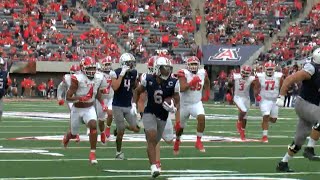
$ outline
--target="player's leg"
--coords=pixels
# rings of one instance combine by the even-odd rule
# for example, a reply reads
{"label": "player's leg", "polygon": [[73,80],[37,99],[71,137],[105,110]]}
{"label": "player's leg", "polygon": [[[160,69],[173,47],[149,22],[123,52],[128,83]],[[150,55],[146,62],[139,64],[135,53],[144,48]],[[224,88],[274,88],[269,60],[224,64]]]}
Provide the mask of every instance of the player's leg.
{"label": "player's leg", "polygon": [[[71,113],[71,110],[73,106],[73,103],[69,102],[67,102],[67,106],[70,113]],[[77,140],[75,140],[77,143],[80,142],[80,138],[79,133],[75,135],[77,136],[74,138]],[[70,120],[71,122],[71,117]]]}
{"label": "player's leg", "polygon": [[[172,144],[174,138],[173,129],[172,121],[170,115],[170,113],[166,123],[162,136],[162,139],[168,144]],[[160,153],[160,142],[159,142],[156,147],[156,160],[158,168],[161,170]]]}
{"label": "player's leg", "polygon": [[116,124],[116,129],[117,133],[116,138],[116,156],[115,158],[119,160],[123,160],[125,159],[124,154],[121,150],[122,148],[122,141],[125,130],[124,112],[123,111],[122,107],[114,106],[113,105],[113,110],[114,120]]}
{"label": "player's leg", "polygon": [[[100,103],[98,100],[96,100],[95,105],[96,111],[97,113],[98,125],[100,133],[100,139],[102,144],[105,144],[106,142],[106,137],[104,129],[105,127],[104,123],[106,118],[106,112],[104,112]],[[106,103],[105,101],[104,103]]]}
{"label": "player's leg", "polygon": [[90,144],[90,149],[89,160],[91,164],[96,164],[97,162],[96,157],[96,153],[97,135],[97,114],[95,109],[93,105],[92,107],[82,109],[85,111],[83,118],[83,120],[87,126],[90,130],[89,138]]}
{"label": "player's leg", "polygon": [[1,98],[0,101],[0,123],[2,121],[3,109],[3,98]]}
{"label": "player's leg", "polygon": [[273,103],[270,114],[269,118],[269,122],[274,123],[276,123],[278,116],[279,107],[275,104],[277,103]]}
{"label": "player's leg", "polygon": [[260,105],[260,109],[263,117],[261,126],[262,128],[262,142],[267,143],[268,141],[268,131],[269,123],[270,113],[272,108],[273,102],[268,100],[261,100]]}
{"label": "player's leg", "polygon": [[112,110],[112,106],[113,98],[109,98],[111,99],[107,99],[107,108],[108,106],[107,115],[106,125],[105,132],[106,138],[109,138],[110,136],[110,128],[112,123],[113,117]]}
{"label": "player's leg", "polygon": [[[174,155],[178,155],[179,153],[179,148],[181,141],[180,139],[183,133],[183,131],[186,126],[187,121],[190,115],[189,109],[191,108],[189,107],[185,105],[184,105],[180,107],[180,113],[178,114],[176,114],[176,127],[175,126],[176,134],[176,139],[174,143],[174,149],[173,147],[174,153]],[[177,128],[177,122],[179,122],[179,128]],[[177,121],[177,120],[179,118],[180,121]],[[178,117],[177,119],[177,115]]]}
{"label": "player's leg", "polygon": [[234,102],[238,109],[239,110],[237,124],[236,122],[237,131],[239,132],[240,136],[240,137],[243,141],[245,139],[245,135],[246,119],[247,110],[248,110],[245,100],[245,99],[238,96],[235,96],[234,98]]}
{"label": "player's leg", "polygon": [[197,139],[195,145],[196,148],[201,152],[205,152],[205,149],[201,140],[202,137],[204,132],[205,126],[205,114],[203,106],[202,101],[201,101],[197,103],[192,105],[190,109],[190,112],[191,116],[196,117],[197,121]]}
{"label": "player's leg", "polygon": [[278,165],[276,169],[277,171],[286,172],[292,172],[288,165],[288,161],[300,150],[305,141],[307,137],[310,133],[312,126],[312,124],[311,123],[306,121],[303,119],[299,118],[294,139],[294,140],[290,146],[289,145],[287,153],[284,156],[282,160],[278,163]]}
{"label": "player's leg", "polygon": [[138,133],[140,131],[140,127],[137,124],[137,116],[132,114],[131,115],[130,109],[131,111],[131,107],[129,108],[124,108],[124,116],[129,126],[128,125],[127,129],[136,133]]}
{"label": "player's leg", "polygon": [[76,136],[79,132],[80,123],[82,118],[82,113],[80,108],[73,107],[71,108],[70,117],[70,128],[67,133],[64,137],[62,142],[65,148],[66,148],[71,138],[72,139],[76,137]]}

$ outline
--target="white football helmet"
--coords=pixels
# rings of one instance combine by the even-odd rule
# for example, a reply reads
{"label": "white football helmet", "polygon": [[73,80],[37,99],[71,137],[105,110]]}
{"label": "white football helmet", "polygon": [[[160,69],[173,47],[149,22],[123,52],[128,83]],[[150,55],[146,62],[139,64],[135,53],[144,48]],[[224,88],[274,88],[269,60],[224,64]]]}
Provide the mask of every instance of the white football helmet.
{"label": "white football helmet", "polygon": [[315,49],[312,55],[313,61],[314,63],[319,64],[320,64],[320,48],[316,48],[318,49]]}
{"label": "white football helmet", "polygon": [[160,57],[156,59],[154,63],[154,67],[153,69],[155,74],[161,78],[161,79],[166,80],[170,77],[173,70],[173,67],[171,62],[168,58],[164,57]]}
{"label": "white football helmet", "polygon": [[134,69],[136,64],[136,61],[134,56],[130,53],[125,53],[121,55],[119,60],[121,67],[125,67],[126,66],[130,68],[130,69]]}

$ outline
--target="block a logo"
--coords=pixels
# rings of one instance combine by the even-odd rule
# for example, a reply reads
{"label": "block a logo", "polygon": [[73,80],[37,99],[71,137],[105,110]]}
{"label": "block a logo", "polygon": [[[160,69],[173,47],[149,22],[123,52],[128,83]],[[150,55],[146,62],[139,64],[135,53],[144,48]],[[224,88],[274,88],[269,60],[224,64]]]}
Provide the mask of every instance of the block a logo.
{"label": "block a logo", "polygon": [[208,60],[209,61],[239,61],[241,60],[241,56],[238,55],[238,53],[240,50],[240,48],[220,48],[218,54],[217,52],[214,56],[210,56]]}

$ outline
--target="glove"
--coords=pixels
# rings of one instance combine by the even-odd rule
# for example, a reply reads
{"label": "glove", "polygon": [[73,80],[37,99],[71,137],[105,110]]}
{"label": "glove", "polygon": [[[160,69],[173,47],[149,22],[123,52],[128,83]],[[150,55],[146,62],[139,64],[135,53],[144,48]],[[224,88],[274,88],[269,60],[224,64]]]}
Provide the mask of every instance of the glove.
{"label": "glove", "polygon": [[137,111],[137,107],[136,103],[132,103],[132,107],[131,108],[130,113],[135,116],[138,114]]}
{"label": "glove", "polygon": [[193,87],[197,85],[197,83],[201,82],[201,78],[200,80],[199,76],[194,76],[193,78],[189,83],[189,87]]}
{"label": "glove", "polygon": [[90,100],[93,96],[93,85],[91,85],[91,87],[87,94],[87,95],[80,97],[79,100],[81,102],[85,102]]}
{"label": "glove", "polygon": [[279,95],[277,99],[276,104],[277,106],[282,107],[284,106],[284,101],[285,97],[283,95]]}
{"label": "glove", "polygon": [[126,73],[130,68],[127,66],[123,66],[121,72],[120,71],[120,76],[124,76]]}
{"label": "glove", "polygon": [[232,100],[232,95],[229,93],[227,93],[225,97],[226,99],[226,101],[231,102]]}
{"label": "glove", "polygon": [[175,108],[173,100],[171,100],[171,104],[169,105],[165,100],[162,105],[165,110],[169,112],[174,113],[177,111],[176,106]]}
{"label": "glove", "polygon": [[108,108],[105,104],[104,101],[100,101],[100,102],[103,112],[105,112],[109,109]]}
{"label": "glove", "polygon": [[205,93],[201,100],[204,101],[208,101],[210,97],[210,91],[208,88],[205,92]]}
{"label": "glove", "polygon": [[58,102],[58,103],[60,106],[64,105],[64,100],[62,99],[61,98]]}
{"label": "glove", "polygon": [[262,98],[260,97],[262,96],[258,95],[256,97],[256,101],[259,102],[260,102]]}
{"label": "glove", "polygon": [[175,131],[177,132],[181,129],[180,122],[181,121],[176,121],[175,126]]}

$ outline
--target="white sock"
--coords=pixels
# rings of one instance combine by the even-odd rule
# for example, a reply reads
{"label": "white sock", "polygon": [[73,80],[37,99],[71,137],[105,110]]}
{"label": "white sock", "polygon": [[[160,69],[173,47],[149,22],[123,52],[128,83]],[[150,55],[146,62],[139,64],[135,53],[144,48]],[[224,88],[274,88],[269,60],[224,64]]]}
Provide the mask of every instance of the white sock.
{"label": "white sock", "polygon": [[308,142],[307,147],[315,147],[315,145],[316,141],[310,137]]}
{"label": "white sock", "polygon": [[118,155],[122,153],[121,150],[120,152],[116,152],[116,155]]}
{"label": "white sock", "polygon": [[262,134],[264,135],[262,136],[267,136],[268,134],[268,130],[263,130]]}
{"label": "white sock", "polygon": [[282,162],[287,162],[294,156],[291,156],[287,153],[286,153],[282,160]]}
{"label": "white sock", "polygon": [[91,148],[90,152],[94,152],[95,153],[97,151],[92,149]]}
{"label": "white sock", "polygon": [[106,128],[110,128],[110,126],[106,125]]}
{"label": "white sock", "polygon": [[197,136],[200,137],[204,136],[203,135],[203,133],[197,132]]}

